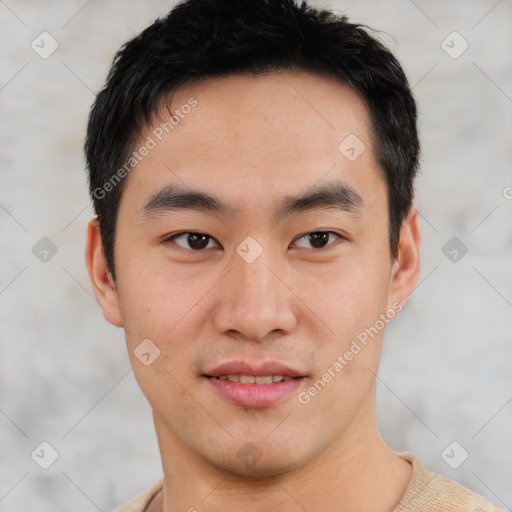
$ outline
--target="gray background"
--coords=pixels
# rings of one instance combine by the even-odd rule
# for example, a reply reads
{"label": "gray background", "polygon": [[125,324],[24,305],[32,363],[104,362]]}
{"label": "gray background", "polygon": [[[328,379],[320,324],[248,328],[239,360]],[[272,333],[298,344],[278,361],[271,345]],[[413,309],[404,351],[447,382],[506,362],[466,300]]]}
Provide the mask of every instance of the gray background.
{"label": "gray background", "polygon": [[[0,166],[2,183],[0,201],[1,242],[0,451],[0,511],[109,511],[161,477],[161,466],[149,408],[135,382],[125,351],[123,332],[105,322],[91,293],[84,263],[85,224],[92,215],[87,192],[82,151],[88,109],[104,81],[115,50],[171,6],[169,1],[74,0],[70,1],[0,0]],[[380,35],[402,61],[419,103],[423,154],[417,197],[423,224],[422,271],[419,283],[401,315],[388,328],[379,378],[378,412],[382,436],[394,449],[414,451],[432,471],[440,472],[484,494],[504,510],[512,510],[512,348],[512,188],[512,59],[512,1],[425,1],[397,0],[381,1],[316,1],[320,5],[347,12],[353,18],[385,32]],[[58,459],[47,469],[41,469],[29,455],[44,440],[58,451]],[[30,46],[46,30],[60,46],[47,60],[40,57]],[[42,237],[49,237],[58,251],[42,262],[31,250]],[[459,443],[447,451],[452,466],[467,451],[470,457],[455,470],[440,455],[452,441]],[[451,33],[456,30],[470,46],[458,59],[445,53],[461,51],[465,42]],[[443,248],[452,237],[457,237],[454,247]],[[462,257],[462,243],[469,251]]]}

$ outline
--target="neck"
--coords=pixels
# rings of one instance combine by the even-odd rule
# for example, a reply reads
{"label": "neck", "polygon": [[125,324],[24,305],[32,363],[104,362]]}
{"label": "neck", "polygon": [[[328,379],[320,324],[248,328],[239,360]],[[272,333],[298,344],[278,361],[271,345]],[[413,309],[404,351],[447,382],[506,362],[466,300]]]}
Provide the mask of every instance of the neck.
{"label": "neck", "polygon": [[238,512],[242,506],[245,512],[259,512],[264,509],[279,512],[297,512],[323,510],[335,510],[341,512],[360,510],[382,512],[392,510],[400,500],[410,480],[412,467],[384,444],[379,435],[375,419],[374,393],[370,399],[373,403],[363,409],[348,431],[326,450],[304,465],[276,476],[254,478],[231,473],[215,467],[191,452],[177,440],[155,416],[155,425],[161,452],[164,472],[164,489],[153,502],[150,510],[157,512],[197,511],[220,512]]}

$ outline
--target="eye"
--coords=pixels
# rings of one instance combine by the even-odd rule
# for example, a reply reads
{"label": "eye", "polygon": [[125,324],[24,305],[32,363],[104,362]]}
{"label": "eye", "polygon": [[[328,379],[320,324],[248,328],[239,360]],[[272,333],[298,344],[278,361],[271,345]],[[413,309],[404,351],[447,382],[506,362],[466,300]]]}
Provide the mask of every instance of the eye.
{"label": "eye", "polygon": [[215,240],[210,236],[202,233],[192,232],[182,232],[184,233],[179,233],[168,238],[166,242],[170,241],[174,241],[178,245],[186,249],[191,249],[195,251],[200,251],[204,249],[211,248],[210,243]]}
{"label": "eye", "polygon": [[328,242],[331,235],[335,235],[333,236],[341,239],[342,237],[336,233],[331,231],[317,231],[313,232],[307,233],[299,238],[296,243],[303,241],[307,244],[311,244],[309,247],[304,245],[300,248],[310,248],[321,249],[333,244]]}

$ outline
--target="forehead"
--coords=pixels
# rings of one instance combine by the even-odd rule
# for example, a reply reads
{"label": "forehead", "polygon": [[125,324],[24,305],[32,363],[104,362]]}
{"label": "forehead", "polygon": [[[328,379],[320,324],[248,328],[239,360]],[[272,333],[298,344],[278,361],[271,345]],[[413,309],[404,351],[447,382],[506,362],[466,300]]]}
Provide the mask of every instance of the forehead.
{"label": "forehead", "polygon": [[[231,75],[186,84],[172,92],[161,104],[151,126],[146,127],[139,145],[150,138],[154,143],[154,147],[129,175],[138,194],[173,183],[186,187],[200,185],[219,192],[228,190],[233,204],[247,205],[248,194],[259,201],[270,201],[317,183],[328,176],[332,179],[342,178],[356,190],[379,178],[371,147],[369,117],[365,103],[355,91],[338,80],[305,72],[280,71],[258,75]],[[345,140],[359,144],[355,149],[362,152],[358,159],[347,158]],[[175,121],[170,122],[173,112]]]}
{"label": "forehead", "polygon": [[[307,143],[303,150],[337,148],[340,138],[352,131],[365,138],[370,130],[368,113],[364,102],[357,92],[339,80],[301,71],[281,71],[257,75],[239,74],[207,79],[197,83],[187,84],[172,92],[160,106],[155,125],[159,125],[169,119],[170,111],[180,110],[192,99],[198,103],[190,114],[181,117],[179,125],[188,129],[173,132],[174,144],[186,141],[190,136],[197,135],[196,145],[213,146],[216,140],[230,138],[233,150],[252,149],[257,142],[266,142],[266,150],[279,154],[282,145]],[[271,144],[274,139],[279,144]]]}

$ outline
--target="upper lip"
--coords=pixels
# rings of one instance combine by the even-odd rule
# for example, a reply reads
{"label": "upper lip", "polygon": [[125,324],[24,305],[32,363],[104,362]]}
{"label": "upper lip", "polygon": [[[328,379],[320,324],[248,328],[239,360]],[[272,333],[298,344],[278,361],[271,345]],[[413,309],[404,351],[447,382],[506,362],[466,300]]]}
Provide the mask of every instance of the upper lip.
{"label": "upper lip", "polygon": [[222,364],[205,373],[206,376],[211,377],[218,377],[221,375],[239,375],[258,376],[279,375],[285,377],[303,377],[304,374],[277,361],[269,361],[262,363],[251,363],[244,361],[231,361]]}

